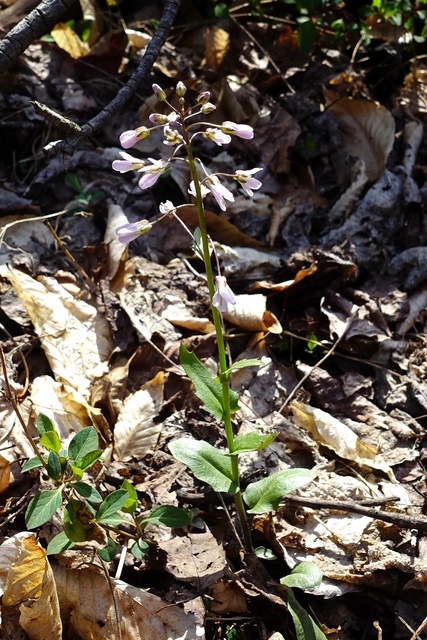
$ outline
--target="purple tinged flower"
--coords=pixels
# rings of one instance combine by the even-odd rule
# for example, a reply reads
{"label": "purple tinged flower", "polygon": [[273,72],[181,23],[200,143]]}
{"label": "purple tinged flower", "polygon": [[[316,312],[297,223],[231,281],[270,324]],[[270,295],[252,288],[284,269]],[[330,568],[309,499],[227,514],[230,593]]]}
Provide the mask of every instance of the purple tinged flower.
{"label": "purple tinged flower", "polygon": [[166,99],[166,95],[162,88],[157,84],[153,84],[152,87],[152,89],[154,93],[159,101],[165,101]]}
{"label": "purple tinged flower", "polygon": [[185,85],[182,81],[179,81],[176,86],[176,92],[179,97],[183,97],[186,94],[187,90],[186,86]]}
{"label": "purple tinged flower", "polygon": [[178,131],[171,129],[167,124],[164,128],[165,141],[164,139],[163,143],[169,146],[174,146],[178,144],[184,143],[184,139]]}
{"label": "purple tinged flower", "polygon": [[217,177],[213,175],[206,180],[206,184],[210,191],[214,197],[221,210],[226,211],[226,204],[225,200],[232,202],[234,201],[234,197],[232,193],[223,185],[221,183]]}
{"label": "purple tinged flower", "polygon": [[223,313],[227,311],[228,303],[235,305],[236,301],[235,297],[231,289],[227,283],[226,277],[222,276],[216,276],[215,280],[215,284],[216,292],[212,299],[212,304],[217,308],[219,312]]}
{"label": "purple tinged flower", "polygon": [[231,135],[235,135],[238,137],[245,139],[252,139],[254,136],[253,128],[248,125],[238,124],[230,121],[226,121],[222,123],[221,128],[223,132]]}
{"label": "purple tinged flower", "polygon": [[119,138],[121,143],[122,147],[126,149],[130,148],[135,145],[138,141],[146,138],[150,135],[151,131],[145,127],[141,127],[134,130],[129,130],[122,133]]}
{"label": "purple tinged flower", "polygon": [[142,220],[135,223],[127,223],[116,228],[115,232],[120,243],[126,244],[134,240],[140,236],[145,234],[152,228],[152,224],[146,220]]}
{"label": "purple tinged flower", "polygon": [[201,135],[206,139],[215,142],[218,146],[222,146],[223,144],[227,144],[231,142],[231,137],[220,129],[216,128],[209,128]]}
{"label": "purple tinged flower", "polygon": [[141,189],[147,189],[153,186],[157,181],[161,175],[167,171],[170,167],[170,162],[167,160],[156,160],[149,157],[150,165],[146,165],[139,171],[144,173],[138,184]]}
{"label": "purple tinged flower", "polygon": [[145,166],[145,162],[137,158],[136,158],[125,152],[119,152],[121,157],[124,159],[120,160],[117,160],[112,163],[112,168],[120,173],[124,173],[130,171],[130,170],[139,171]]}
{"label": "purple tinged flower", "polygon": [[151,122],[154,124],[165,124],[169,121],[168,120],[167,116],[162,114],[156,113],[154,113],[149,116],[150,123]]}
{"label": "purple tinged flower", "polygon": [[207,104],[210,99],[210,95],[211,95],[209,91],[204,91],[199,94],[197,98],[197,103],[200,105]]}
{"label": "purple tinged flower", "polygon": [[255,168],[250,170],[239,170],[235,172],[233,178],[238,181],[244,190],[249,196],[253,196],[253,189],[257,190],[262,186],[262,182],[257,179],[252,177],[252,175],[262,170],[262,168]]}

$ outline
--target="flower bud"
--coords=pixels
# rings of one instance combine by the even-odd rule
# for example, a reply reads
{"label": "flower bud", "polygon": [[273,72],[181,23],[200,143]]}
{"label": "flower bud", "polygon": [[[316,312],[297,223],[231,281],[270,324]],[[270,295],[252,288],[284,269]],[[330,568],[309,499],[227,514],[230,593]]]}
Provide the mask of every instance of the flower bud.
{"label": "flower bud", "polygon": [[183,97],[186,94],[187,90],[186,86],[185,85],[182,81],[179,81],[176,86],[176,92],[179,97]]}
{"label": "flower bud", "polygon": [[201,106],[201,112],[205,115],[210,113],[216,109],[216,106],[209,102],[207,102]]}
{"label": "flower bud", "polygon": [[154,113],[149,116],[150,123],[151,122],[154,124],[166,124],[168,121],[168,117],[162,114]]}
{"label": "flower bud", "polygon": [[152,89],[154,93],[159,101],[165,101],[166,99],[166,95],[162,88],[157,84],[153,84],[152,87]]}
{"label": "flower bud", "polygon": [[200,105],[206,104],[209,100],[210,98],[210,92],[208,91],[204,91],[199,94],[197,98],[197,103]]}

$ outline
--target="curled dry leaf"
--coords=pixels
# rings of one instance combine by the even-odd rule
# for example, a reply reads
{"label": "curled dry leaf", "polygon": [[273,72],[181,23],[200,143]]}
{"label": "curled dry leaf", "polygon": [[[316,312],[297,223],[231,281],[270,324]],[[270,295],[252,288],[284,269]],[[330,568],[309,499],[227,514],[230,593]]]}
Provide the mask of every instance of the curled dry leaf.
{"label": "curled dry leaf", "polygon": [[301,402],[293,401],[292,406],[294,420],[297,425],[309,431],[314,439],[319,443],[331,449],[341,457],[371,468],[380,470],[387,474],[394,481],[394,475],[392,470],[381,458],[374,447],[364,444],[352,430],[346,425],[326,412],[320,409],[311,407]]}
{"label": "curled dry leaf", "polygon": [[74,29],[64,23],[57,23],[50,33],[58,46],[69,54],[72,58],[77,59],[85,56],[89,52],[90,48],[88,44],[82,41]]}
{"label": "curled dry leaf", "polygon": [[46,552],[37,542],[35,534],[27,534],[10,537],[0,548],[0,593],[2,593],[2,607],[3,625],[9,625],[9,637],[14,618],[13,613],[17,608],[20,612],[19,627],[14,629],[17,638],[24,628],[30,640],[60,640],[62,636],[62,627],[59,604],[55,583],[50,565],[46,558]]}
{"label": "curled dry leaf", "polygon": [[211,611],[217,614],[241,613],[245,613],[248,611],[246,601],[246,597],[238,585],[233,582],[221,580],[214,584],[212,592],[213,601],[212,604]]}
{"label": "curled dry leaf", "polygon": [[206,28],[205,39],[205,64],[211,69],[215,71],[219,68],[228,50],[230,37],[228,32],[218,27],[215,26]]}
{"label": "curled dry leaf", "polygon": [[329,109],[338,121],[341,130],[353,155],[364,160],[367,177],[371,181],[377,180],[382,174],[385,168],[387,159],[393,145],[395,128],[394,120],[390,112],[384,107],[372,102],[352,99],[347,97],[341,98],[335,93],[328,89],[324,89],[324,93]]}
{"label": "curled dry leaf", "polygon": [[162,311],[162,317],[169,321],[172,325],[183,327],[190,330],[205,334],[214,333],[215,328],[212,322],[207,318],[201,318],[193,316],[190,310],[182,303],[179,303],[170,305]]}
{"label": "curled dry leaf", "polygon": [[249,289],[251,291],[262,289],[266,289],[273,292],[281,292],[286,290],[294,286],[299,282],[309,276],[313,275],[317,270],[317,266],[314,262],[310,267],[299,270],[293,279],[285,281],[278,283],[273,283],[266,281],[260,281],[253,284]]}
{"label": "curled dry leaf", "polygon": [[266,296],[259,294],[245,294],[235,296],[236,300],[236,305],[228,305],[228,310],[224,314],[225,319],[235,325],[250,331],[261,331],[279,334],[283,331],[279,321],[274,314],[266,309]]}
{"label": "curled dry leaf", "polygon": [[8,489],[10,481],[11,465],[11,461],[2,454],[0,454],[0,494],[4,493]]}

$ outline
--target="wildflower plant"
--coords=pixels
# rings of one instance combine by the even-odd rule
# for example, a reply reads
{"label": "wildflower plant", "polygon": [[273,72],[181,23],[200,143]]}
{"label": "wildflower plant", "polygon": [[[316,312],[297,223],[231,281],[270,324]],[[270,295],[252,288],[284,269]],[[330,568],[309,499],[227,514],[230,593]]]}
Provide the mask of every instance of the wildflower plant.
{"label": "wildflower plant", "polygon": [[[255,134],[251,126],[227,121],[217,124],[206,122],[204,118],[216,109],[207,90],[199,94],[194,104],[187,105],[186,95],[187,90],[183,82],[178,82],[176,89],[179,107],[175,107],[167,99],[165,91],[157,84],[153,84],[153,90],[159,101],[166,103],[170,110],[169,115],[154,113],[149,116],[152,127],[141,127],[121,134],[120,139],[123,148],[128,149],[139,141],[148,137],[153,129],[163,128],[165,146],[173,150],[166,158],[141,160],[121,151],[122,160],[113,162],[113,169],[122,172],[133,170],[142,174],[138,184],[141,189],[150,189],[175,161],[188,164],[191,178],[187,191],[195,200],[199,226],[193,234],[184,226],[192,238],[194,250],[204,262],[212,316],[216,334],[218,354],[218,376],[214,378],[197,357],[182,344],[180,348],[181,364],[194,385],[196,393],[206,407],[224,426],[227,450],[222,451],[206,442],[186,437],[170,442],[169,448],[175,458],[188,466],[196,478],[209,484],[215,491],[233,494],[245,547],[248,552],[252,550],[251,536],[248,515],[264,513],[275,509],[285,495],[311,481],[315,475],[307,469],[292,469],[280,471],[241,490],[238,459],[240,454],[262,450],[274,440],[276,433],[264,434],[253,432],[234,437],[231,417],[238,409],[238,395],[229,386],[233,370],[263,364],[258,359],[242,360],[233,364],[227,361],[221,314],[227,311],[228,306],[237,303],[234,294],[220,270],[219,262],[207,232],[204,207],[205,197],[213,197],[220,209],[226,211],[227,203],[235,200],[228,181],[235,181],[249,197],[262,183],[255,177],[262,169],[237,170],[233,173],[211,173],[194,152],[194,141],[201,137],[219,146],[228,145],[234,137],[250,141]],[[151,223],[144,221],[123,225],[116,230],[119,241],[126,243],[149,231]],[[172,216],[178,219],[180,207],[169,201],[160,204],[161,217]],[[212,268],[212,254],[216,271]]]}

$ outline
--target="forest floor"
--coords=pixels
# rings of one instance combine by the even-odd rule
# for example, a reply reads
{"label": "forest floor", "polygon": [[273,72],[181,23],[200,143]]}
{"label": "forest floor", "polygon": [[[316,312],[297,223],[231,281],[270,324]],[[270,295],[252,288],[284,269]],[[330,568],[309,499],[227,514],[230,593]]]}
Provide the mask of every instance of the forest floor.
{"label": "forest floor", "polygon": [[[0,168],[0,335],[10,381],[34,437],[37,414],[49,416],[64,442],[89,423],[97,428],[104,461],[91,479],[102,496],[120,488],[125,478],[137,489],[142,514],[162,504],[198,509],[204,528],[147,527],[150,552],[139,560],[127,554],[120,581],[110,583],[88,550],[77,548],[50,558],[63,618],[63,638],[131,638],[288,639],[296,637],[279,580],[301,561],[310,560],[322,570],[323,584],[309,592],[297,591],[297,597],[330,640],[414,640],[427,637],[427,526],[426,507],[427,409],[427,237],[426,58],[388,32],[378,32],[369,44],[335,42],[325,31],[307,54],[298,47],[294,26],[272,17],[242,15],[212,22],[197,3],[188,1],[181,10],[148,80],[122,112],[67,156],[46,157],[42,149],[66,134],[33,108],[34,99],[81,125],[111,101],[139,63],[162,10],[151,1],[137,10],[103,9],[100,32],[108,34],[77,55],[69,31],[54,42],[36,41],[0,80],[1,163]],[[259,358],[264,366],[235,372],[232,379],[241,407],[233,420],[234,433],[278,431],[277,439],[260,453],[241,456],[243,484],[295,466],[315,470],[316,480],[283,501],[275,512],[253,518],[253,543],[272,558],[259,561],[243,556],[229,496],[213,493],[169,453],[168,442],[187,434],[221,448],[226,443],[219,423],[202,408],[178,361],[181,342],[214,370],[217,355],[201,261],[193,254],[189,237],[175,220],[166,219],[127,247],[119,243],[113,230],[122,223],[157,219],[161,201],[187,205],[181,216],[192,231],[198,222],[188,192],[189,174],[175,166],[148,191],[139,190],[136,174],[120,175],[110,167],[120,154],[119,133],[148,123],[149,114],[163,110],[150,88],[156,81],[173,101],[176,82],[184,81],[190,98],[208,89],[217,108],[210,120],[251,124],[256,134],[251,141],[237,139],[223,148],[203,139],[195,149],[211,173],[261,167],[262,188],[250,198],[237,190],[223,213],[212,199],[206,199],[208,230],[239,305],[225,316],[226,339],[231,359]],[[21,467],[33,452],[6,394],[0,400],[0,541],[19,546],[28,502],[48,484],[38,469],[22,474]],[[131,150],[140,157],[158,158],[168,152],[160,129]],[[55,518],[34,532],[43,548],[61,528]],[[5,639],[20,627],[2,608]],[[3,594],[11,566],[0,558],[0,584]],[[114,579],[123,540],[116,536],[117,556],[108,568]]]}

